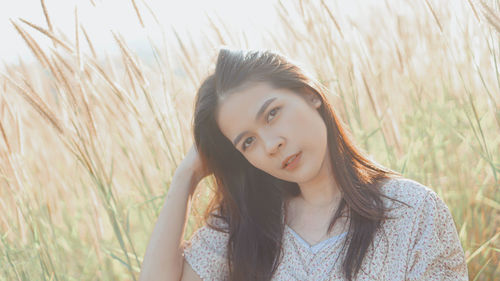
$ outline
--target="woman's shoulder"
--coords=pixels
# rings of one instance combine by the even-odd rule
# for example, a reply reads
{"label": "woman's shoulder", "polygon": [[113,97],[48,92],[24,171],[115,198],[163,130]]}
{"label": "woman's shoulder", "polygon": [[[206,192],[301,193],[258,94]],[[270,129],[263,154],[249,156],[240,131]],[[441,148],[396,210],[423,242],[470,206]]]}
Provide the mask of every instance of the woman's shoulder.
{"label": "woman's shoulder", "polygon": [[397,279],[406,277],[412,280],[427,280],[429,276],[435,276],[441,280],[466,280],[467,272],[465,260],[452,215],[443,200],[429,187],[417,181],[406,178],[394,178],[382,184],[381,189],[384,195],[400,201],[407,205],[381,197],[389,207],[387,214],[391,219],[384,220],[383,227],[377,233],[370,251],[370,258],[363,267],[372,276],[378,276],[380,280]]}
{"label": "woman's shoulder", "polygon": [[205,226],[203,226],[196,231],[189,241],[185,242],[182,256],[183,255],[186,261],[197,274],[201,278],[204,280],[224,280],[224,276],[227,276],[228,270],[226,260],[227,255],[226,252],[226,240],[223,235],[220,234]]}
{"label": "woman's shoulder", "polygon": [[204,280],[224,280],[225,276],[227,276],[227,266],[226,262],[227,252],[227,245],[229,234],[223,231],[219,231],[211,226],[214,226],[224,231],[227,225],[221,218],[211,215],[203,226],[194,231],[189,241],[184,242],[183,256],[197,274]]}
{"label": "woman's shoulder", "polygon": [[[397,178],[392,178],[387,181],[381,186],[381,190],[384,195],[390,197],[391,199],[387,198],[383,197],[384,204],[389,207],[405,207],[416,208],[426,201],[427,196],[437,196],[434,190],[427,186],[415,180],[410,179],[402,177]],[[392,200],[392,199],[395,199],[399,201]],[[401,202],[405,204],[399,203]]]}
{"label": "woman's shoulder", "polygon": [[229,236],[228,231],[228,225],[225,220],[220,217],[218,212],[214,211],[208,218],[204,223],[204,225],[197,229],[193,234],[191,238],[190,243],[194,243],[201,242],[207,246],[208,248],[212,249],[221,255],[225,254],[224,246],[225,248]]}

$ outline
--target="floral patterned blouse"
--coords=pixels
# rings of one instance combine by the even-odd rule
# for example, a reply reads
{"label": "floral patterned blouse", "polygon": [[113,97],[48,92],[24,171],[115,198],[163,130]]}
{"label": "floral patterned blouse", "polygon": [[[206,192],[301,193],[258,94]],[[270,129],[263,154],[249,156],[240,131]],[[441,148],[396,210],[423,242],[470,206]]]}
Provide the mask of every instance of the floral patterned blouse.
{"label": "floral patterned blouse", "polygon": [[[373,242],[369,247],[356,280],[441,280],[468,280],[468,272],[463,249],[460,242],[452,216],[446,204],[433,190],[413,180],[404,178],[398,178],[387,181],[382,187],[382,193],[409,204],[413,209],[390,199],[382,198],[386,207],[396,207],[387,214],[398,219],[384,221],[380,230],[375,235]],[[346,251],[341,254],[342,243],[349,238],[346,232],[330,238],[311,246],[286,224],[283,239],[283,257],[272,279],[274,281],[309,280],[327,281],[332,280],[346,280],[342,273],[342,260]],[[226,260],[226,248],[229,234],[216,231],[205,225],[197,230],[185,245],[183,256],[203,281],[228,280],[228,270]]]}

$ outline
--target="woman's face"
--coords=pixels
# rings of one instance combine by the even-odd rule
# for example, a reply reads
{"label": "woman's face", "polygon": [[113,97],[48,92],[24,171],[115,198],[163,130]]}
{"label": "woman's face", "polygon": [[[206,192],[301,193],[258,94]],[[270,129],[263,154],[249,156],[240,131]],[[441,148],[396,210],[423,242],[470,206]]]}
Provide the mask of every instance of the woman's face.
{"label": "woman's face", "polygon": [[[291,182],[304,183],[314,180],[325,167],[327,158],[327,135],[326,126],[317,109],[321,104],[321,100],[313,95],[300,94],[288,89],[275,89],[268,83],[260,82],[241,90],[237,91],[230,95],[221,102],[217,117],[217,122],[221,131],[235,146],[249,162],[257,168],[277,178]],[[301,155],[287,168],[283,168],[283,163],[288,157],[299,153]]]}

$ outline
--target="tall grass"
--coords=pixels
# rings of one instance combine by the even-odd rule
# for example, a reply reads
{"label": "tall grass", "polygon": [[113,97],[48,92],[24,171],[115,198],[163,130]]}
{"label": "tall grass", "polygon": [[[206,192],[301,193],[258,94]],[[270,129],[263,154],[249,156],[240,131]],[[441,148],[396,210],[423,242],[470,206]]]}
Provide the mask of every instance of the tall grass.
{"label": "tall grass", "polygon": [[[377,161],[434,189],[450,207],[465,251],[471,280],[492,280],[499,275],[500,229],[500,94],[499,52],[500,16],[498,1],[387,1],[380,4],[364,1],[350,1],[352,6],[345,7],[345,1],[289,1],[273,6],[280,21],[267,30],[260,30],[260,40],[252,40],[245,31],[235,29],[221,18],[212,15],[204,38],[182,37],[174,30],[164,31],[163,35],[172,34],[176,41],[149,39],[154,60],[149,61],[132,50],[120,34],[111,33],[121,53],[115,57],[98,54],[99,42],[93,41],[75,12],[75,32],[72,36],[56,32],[45,4],[41,1],[46,19],[46,27],[21,19],[13,20],[12,24],[36,58],[37,62],[6,65],[0,76],[0,270],[4,280],[137,280],[142,257],[175,168],[192,142],[190,128],[195,90],[212,65],[217,47],[223,44],[246,48],[269,48],[277,50],[296,60],[329,89],[332,103],[361,146]],[[212,183],[207,179],[198,190],[185,239],[200,225],[198,217],[211,193]],[[144,18],[157,16],[145,2],[132,1],[137,17],[137,23],[147,29]],[[32,34],[44,35],[53,43],[43,47]]]}

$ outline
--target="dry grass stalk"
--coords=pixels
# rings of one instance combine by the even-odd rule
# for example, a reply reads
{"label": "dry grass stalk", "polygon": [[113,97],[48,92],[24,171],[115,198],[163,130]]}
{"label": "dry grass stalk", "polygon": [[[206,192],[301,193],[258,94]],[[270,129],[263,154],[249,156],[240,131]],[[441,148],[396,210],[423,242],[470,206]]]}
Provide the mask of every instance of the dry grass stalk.
{"label": "dry grass stalk", "polygon": [[136,4],[135,0],[131,0],[132,3],[137,16],[141,26],[142,27],[144,28],[145,27],[140,13]]}
{"label": "dry grass stalk", "polygon": [[4,125],[3,127],[2,122],[3,118],[0,118],[0,132],[1,134],[5,144],[8,152],[11,153],[12,153],[12,150],[8,139],[5,130]]}
{"label": "dry grass stalk", "polygon": [[7,76],[2,75],[6,80],[18,90],[21,95],[28,103],[32,105],[34,109],[52,125],[59,133],[64,134],[64,130],[55,114],[49,108],[42,100],[38,98],[38,96],[34,90],[31,86],[27,81],[23,79],[24,84],[27,88],[27,90],[15,82]]}
{"label": "dry grass stalk", "polygon": [[48,37],[61,46],[67,51],[71,53],[73,53],[73,49],[67,44],[61,40],[56,37],[55,36],[51,31],[48,31],[28,21],[21,18],[18,19],[23,22],[33,28],[37,30]]}
{"label": "dry grass stalk", "polygon": [[55,51],[52,49],[53,50],[52,55],[56,57],[64,66],[67,71],[70,72],[71,75],[74,75],[75,73],[75,71],[72,65],[64,58],[62,56],[60,53],[60,52]]}
{"label": "dry grass stalk", "polygon": [[131,89],[133,93],[135,98],[139,97],[138,96],[136,89],[136,87],[132,74],[130,67],[131,68],[130,64],[127,61],[127,59],[125,55],[122,55],[121,57],[125,70],[127,76],[130,84],[130,89]]}
{"label": "dry grass stalk", "polygon": [[[229,39],[229,44],[238,45],[239,42],[238,41],[236,38],[235,32],[231,32],[231,30],[223,19],[221,19],[219,15],[216,13],[214,13],[215,16],[218,20],[218,25],[222,27],[218,29],[223,31]],[[193,43],[192,43],[193,49],[192,47],[190,51],[193,52],[196,48],[194,47],[194,43]],[[191,42],[193,42],[192,37],[193,36],[189,36],[189,41]],[[209,17],[208,13],[205,17]]]}
{"label": "dry grass stalk", "polygon": [[344,38],[343,32],[342,31],[330,8],[328,7],[324,1],[325,0],[321,0],[321,4],[327,12],[330,18],[333,22],[335,26],[342,38]]}
{"label": "dry grass stalk", "polygon": [[132,67],[133,70],[137,77],[141,79],[139,80],[143,85],[147,84],[146,80],[135,59],[123,41],[123,39],[119,38],[119,36],[113,32],[113,36],[115,40],[118,44],[121,50],[123,55],[127,58],[127,60]]}
{"label": "dry grass stalk", "polygon": [[142,3],[146,8],[149,12],[153,18],[156,24],[163,29],[163,27],[158,18],[156,15],[156,13],[151,8],[146,1],[142,0]]}
{"label": "dry grass stalk", "polygon": [[[212,18],[212,17],[207,15],[207,19],[208,19],[210,25],[215,32],[217,36],[218,40],[221,45],[227,45],[227,42],[221,32],[219,28],[214,22]],[[176,31],[174,30],[176,36],[180,46],[184,53],[186,53],[186,51],[182,41],[179,37]]]}
{"label": "dry grass stalk", "polygon": [[441,32],[443,32],[443,29],[441,24],[437,16],[437,15],[431,5],[428,0],[425,0],[425,2],[427,6],[431,12],[433,16],[433,17],[438,25]]}
{"label": "dry grass stalk", "polygon": [[489,22],[496,31],[500,33],[500,17],[495,10],[494,10],[490,7],[484,1],[480,0],[479,1],[480,5],[483,16],[486,18],[487,22]]}
{"label": "dry grass stalk", "polygon": [[26,43],[35,56],[38,60],[43,66],[48,67],[52,69],[50,64],[47,58],[39,46],[33,38],[26,32],[16,23],[14,21],[10,20],[13,25],[18,33],[19,33]]}
{"label": "dry grass stalk", "polygon": [[83,25],[80,25],[80,29],[81,28],[87,43],[94,59],[97,59],[97,56],[94,48],[92,43],[91,42],[87,33]]}
{"label": "dry grass stalk", "polygon": [[[34,39],[20,27],[15,23],[11,21],[12,23],[15,27],[18,32],[23,38],[33,52],[37,58],[42,64],[43,65],[49,68],[51,72],[58,82],[63,78],[58,75],[59,73],[54,67],[54,66],[46,55],[44,51],[41,50],[41,49]],[[57,82],[56,84],[56,88],[58,86]]]}
{"label": "dry grass stalk", "polygon": [[291,22],[292,22],[289,17],[289,14],[286,8],[280,0],[279,3],[278,9],[277,11],[279,16],[282,21],[288,23],[288,24],[283,25],[287,28],[287,31],[291,33],[296,40],[302,41],[303,39],[292,26],[293,25],[289,24]]}
{"label": "dry grass stalk", "polygon": [[51,33],[53,32],[53,28],[48,13],[45,3],[45,0],[41,0],[41,5],[43,10],[44,16],[46,20],[48,29]]}
{"label": "dry grass stalk", "polygon": [[379,119],[381,118],[381,114],[377,104],[375,101],[375,99],[373,96],[372,92],[369,87],[364,74],[363,73],[361,74],[362,78],[363,84],[368,95],[370,102],[371,105],[377,118]]}
{"label": "dry grass stalk", "polygon": [[79,90],[82,101],[85,111],[87,115],[87,123],[90,124],[89,129],[90,133],[93,138],[97,138],[97,131],[95,123],[95,119],[90,109],[89,102],[87,98],[87,94],[85,94],[85,90],[83,87],[83,83],[77,83],[76,87]]}
{"label": "dry grass stalk", "polygon": [[397,56],[398,66],[399,66],[398,70],[401,74],[404,70],[403,56],[402,56],[400,48],[396,39],[393,40],[394,44],[394,48]]}
{"label": "dry grass stalk", "polygon": [[[8,114],[12,120],[12,122],[10,122],[11,126],[15,128],[12,129],[15,131],[15,139],[17,151],[21,153],[22,155],[24,152],[24,146],[22,140],[21,142],[23,132],[21,127],[22,127],[21,119],[18,111],[17,113],[7,101],[4,105]],[[4,79],[4,83],[7,84],[7,83]],[[5,91],[6,93],[6,88]]]}
{"label": "dry grass stalk", "polygon": [[172,31],[173,31],[179,45],[182,53],[183,53],[182,59],[182,63],[184,67],[184,71],[186,71],[190,79],[192,84],[195,85],[198,83],[198,80],[194,74],[192,68],[189,66],[193,65],[191,63],[190,56],[189,52],[186,47],[176,30],[172,27]]}
{"label": "dry grass stalk", "polygon": [[404,155],[405,152],[403,147],[401,144],[401,140],[397,123],[395,118],[390,107],[388,107],[387,111],[386,111],[388,115],[388,122],[390,122],[390,127],[393,141],[398,153],[398,155]]}
{"label": "dry grass stalk", "polygon": [[472,4],[472,0],[467,0],[467,1],[473,12],[475,17],[478,21],[479,22],[480,22],[480,18],[475,8],[473,2]]}
{"label": "dry grass stalk", "polygon": [[104,80],[107,84],[112,90],[112,91],[119,100],[123,102],[125,100],[124,95],[125,97],[124,91],[119,85],[114,82],[113,81],[104,70],[97,62],[93,61],[90,62],[92,63],[87,66],[93,71],[93,73],[99,74]]}
{"label": "dry grass stalk", "polygon": [[496,234],[485,242],[477,249],[470,255],[466,258],[466,262],[468,263],[479,254],[484,251],[487,250],[487,246],[489,246],[489,244],[494,242],[495,241],[500,237],[500,232],[497,232]]}
{"label": "dry grass stalk", "polygon": [[77,57],[78,71],[81,71],[82,69],[81,53],[80,49],[79,36],[79,30],[78,11],[76,6],[74,11],[75,19],[75,39],[76,51]]}
{"label": "dry grass stalk", "polygon": [[65,75],[64,74],[56,61],[53,62],[53,63],[61,82],[66,91],[65,91],[70,98],[70,101],[69,106],[71,106],[73,110],[73,112],[78,112],[78,102],[73,92],[73,90]]}

